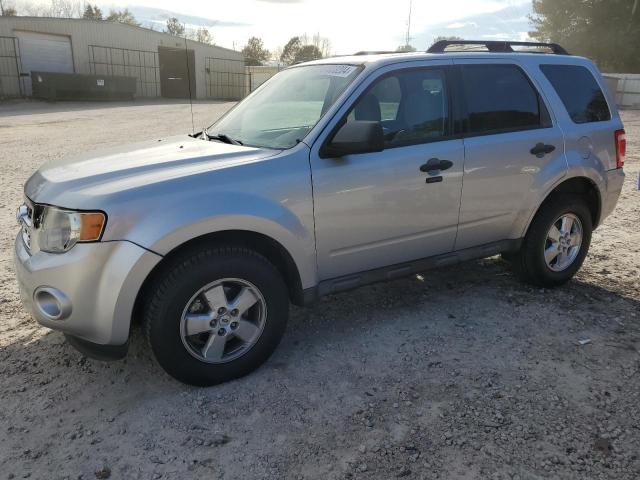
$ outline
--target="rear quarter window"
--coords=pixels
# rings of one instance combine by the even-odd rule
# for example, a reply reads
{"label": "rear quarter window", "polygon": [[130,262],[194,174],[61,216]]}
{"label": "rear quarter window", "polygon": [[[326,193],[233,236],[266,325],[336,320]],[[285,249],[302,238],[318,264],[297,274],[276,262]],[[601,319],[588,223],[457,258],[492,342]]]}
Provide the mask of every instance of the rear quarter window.
{"label": "rear quarter window", "polygon": [[541,65],[540,68],[557,93],[572,120],[577,124],[611,120],[611,114],[605,96],[593,75],[586,67],[577,65]]}

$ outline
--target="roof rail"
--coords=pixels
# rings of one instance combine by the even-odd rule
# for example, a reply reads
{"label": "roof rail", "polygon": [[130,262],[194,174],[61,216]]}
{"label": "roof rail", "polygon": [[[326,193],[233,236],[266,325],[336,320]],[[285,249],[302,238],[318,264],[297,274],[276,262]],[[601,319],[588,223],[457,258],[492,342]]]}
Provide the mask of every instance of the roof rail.
{"label": "roof rail", "polygon": [[[519,52],[511,47],[515,46],[519,46],[550,49],[553,54],[562,55],[570,55],[563,47],[555,43],[526,42],[518,41],[494,41],[472,40],[440,40],[427,49],[427,53],[445,53],[445,49],[451,45],[478,45],[485,46],[489,52],[514,53]],[[521,53],[545,53],[538,51],[527,51]]]}

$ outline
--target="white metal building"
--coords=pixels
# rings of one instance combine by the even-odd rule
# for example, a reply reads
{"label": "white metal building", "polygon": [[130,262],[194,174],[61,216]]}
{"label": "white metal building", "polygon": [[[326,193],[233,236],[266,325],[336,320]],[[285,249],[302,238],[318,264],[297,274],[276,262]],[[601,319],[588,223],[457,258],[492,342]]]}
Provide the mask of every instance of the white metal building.
{"label": "white metal building", "polygon": [[210,98],[233,99],[242,98],[245,94],[246,75],[244,58],[241,52],[201,43],[140,27],[105,21],[32,17],[0,17],[0,97],[27,96],[31,94],[30,71],[128,76],[137,78],[136,97],[187,97],[190,91],[194,98]]}

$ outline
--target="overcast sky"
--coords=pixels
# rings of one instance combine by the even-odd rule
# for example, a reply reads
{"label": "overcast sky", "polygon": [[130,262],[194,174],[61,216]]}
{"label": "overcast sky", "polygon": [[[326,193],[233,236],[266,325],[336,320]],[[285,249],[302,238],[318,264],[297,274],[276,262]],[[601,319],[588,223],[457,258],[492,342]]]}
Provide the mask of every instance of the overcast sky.
{"label": "overcast sky", "polygon": [[[251,35],[261,37],[268,48],[272,49],[284,45],[290,37],[304,33],[311,35],[318,32],[331,40],[333,53],[347,53],[359,50],[388,50],[403,44],[407,21],[409,0],[213,0],[207,2],[192,0],[113,0],[97,1],[107,12],[110,6],[124,7],[134,5],[160,8],[185,14],[209,18],[219,22],[212,30],[217,45],[240,48]],[[411,30],[415,34],[422,33],[432,25],[450,22],[455,25],[458,20],[475,15],[497,11],[508,6],[530,4],[531,0],[413,0]],[[415,45],[421,49],[427,45]]]}

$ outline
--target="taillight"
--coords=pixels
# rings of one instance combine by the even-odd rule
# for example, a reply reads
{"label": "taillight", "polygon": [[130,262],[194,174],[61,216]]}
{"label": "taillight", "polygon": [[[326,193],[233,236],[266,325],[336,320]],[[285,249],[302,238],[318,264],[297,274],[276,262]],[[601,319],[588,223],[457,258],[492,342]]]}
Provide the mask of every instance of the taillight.
{"label": "taillight", "polygon": [[616,158],[616,167],[621,169],[624,165],[624,163],[626,152],[626,138],[624,128],[619,130],[615,131],[615,136]]}

